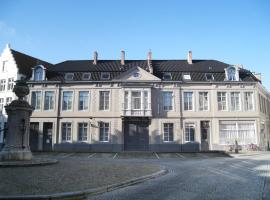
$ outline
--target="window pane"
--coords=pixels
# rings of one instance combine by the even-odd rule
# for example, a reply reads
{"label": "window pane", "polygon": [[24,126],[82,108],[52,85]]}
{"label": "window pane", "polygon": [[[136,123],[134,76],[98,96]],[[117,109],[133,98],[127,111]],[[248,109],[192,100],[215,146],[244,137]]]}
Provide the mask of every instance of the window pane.
{"label": "window pane", "polygon": [[79,94],[79,108],[77,109],[82,110],[87,110],[88,108],[89,101],[88,103],[89,96],[89,92],[87,91],[80,91]]}
{"label": "window pane", "polygon": [[44,106],[44,110],[53,110],[54,108],[54,92],[52,91],[45,91],[45,97]]}
{"label": "window pane", "polygon": [[163,92],[163,109],[166,110],[172,110],[173,108],[173,104],[172,99],[173,101],[172,97],[173,99],[173,93],[171,92]]}
{"label": "window pane", "polygon": [[223,110],[227,110],[227,105],[226,92],[218,92],[217,95],[218,106],[218,110],[225,111]]}
{"label": "window pane", "polygon": [[88,124],[86,123],[79,123],[78,126],[78,130],[79,128],[78,133],[78,140],[81,141],[87,141]]}
{"label": "window pane", "polygon": [[31,104],[34,108],[36,110],[40,110],[41,96],[41,91],[35,91],[31,93],[33,94],[32,95],[31,99],[32,98],[31,100]]}
{"label": "window pane", "polygon": [[141,91],[132,91],[131,93],[132,105],[132,109],[141,109]]}
{"label": "window pane", "polygon": [[71,141],[71,123],[62,123],[62,141]]}
{"label": "window pane", "polygon": [[203,111],[207,111],[208,109],[208,92],[199,92],[199,110]]}
{"label": "window pane", "polygon": [[99,122],[99,128],[100,138],[99,136],[100,140],[101,141],[107,141],[105,142],[109,141],[109,123],[101,122]]}
{"label": "window pane", "polygon": [[109,91],[100,91],[100,96],[99,109],[102,110],[109,110]]}
{"label": "window pane", "polygon": [[193,110],[193,92],[184,92],[184,110]]}
{"label": "window pane", "polygon": [[186,123],[185,126],[185,141],[190,142],[194,142],[195,140],[195,125],[192,123]]}
{"label": "window pane", "polygon": [[231,92],[231,110],[234,111],[239,111],[240,109],[240,92]]}
{"label": "window pane", "polygon": [[71,91],[67,91],[63,92],[63,99],[62,106],[62,110],[71,110],[72,108],[72,104],[73,92]]}

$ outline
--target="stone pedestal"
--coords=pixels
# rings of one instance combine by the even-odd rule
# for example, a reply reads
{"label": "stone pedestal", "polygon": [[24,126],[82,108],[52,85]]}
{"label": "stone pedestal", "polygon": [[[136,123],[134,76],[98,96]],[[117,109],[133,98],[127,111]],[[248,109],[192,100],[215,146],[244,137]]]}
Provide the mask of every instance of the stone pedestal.
{"label": "stone pedestal", "polygon": [[8,115],[7,132],[5,143],[4,147],[0,153],[0,161],[28,160],[32,160],[32,155],[29,144],[30,124],[30,117],[32,113],[33,109],[28,103],[27,101],[23,100],[23,97],[29,93],[29,89],[25,83],[17,83],[14,88],[14,91],[19,98],[18,100],[13,100],[9,105],[5,106],[6,111]]}

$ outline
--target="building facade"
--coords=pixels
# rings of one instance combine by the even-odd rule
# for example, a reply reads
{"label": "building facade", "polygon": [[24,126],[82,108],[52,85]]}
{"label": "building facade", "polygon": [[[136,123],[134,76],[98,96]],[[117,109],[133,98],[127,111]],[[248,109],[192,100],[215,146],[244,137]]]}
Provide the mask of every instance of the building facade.
{"label": "building facade", "polygon": [[192,60],[192,52],[188,52],[188,60],[152,60],[152,53],[149,52],[146,60],[125,60],[125,52],[122,51],[121,60],[99,60],[95,51],[93,60],[84,60],[66,61],[49,67],[39,64],[33,68],[31,77],[28,82],[30,89],[29,102],[35,109],[31,118],[31,133],[30,142],[32,150],[47,151],[102,152],[135,151],[177,152],[186,151],[228,150],[237,141],[245,150],[252,146],[257,146],[264,150],[269,149],[270,132],[270,96],[268,92],[262,85],[260,80],[253,74],[239,65],[231,65],[214,60]]}

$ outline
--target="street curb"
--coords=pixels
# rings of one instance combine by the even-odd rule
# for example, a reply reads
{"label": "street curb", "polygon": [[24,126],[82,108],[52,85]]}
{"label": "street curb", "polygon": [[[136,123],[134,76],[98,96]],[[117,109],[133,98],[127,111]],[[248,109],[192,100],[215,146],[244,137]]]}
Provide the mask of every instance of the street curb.
{"label": "street curb", "polygon": [[46,200],[57,200],[61,199],[66,200],[78,200],[85,199],[90,196],[93,196],[99,194],[104,193],[118,189],[137,184],[141,183],[150,179],[153,179],[166,174],[168,173],[168,169],[163,169],[159,171],[152,174],[143,176],[141,177],[118,183],[92,189],[83,190],[81,191],[69,192],[59,193],[47,195],[32,195],[12,196],[0,196],[0,200],[29,200],[35,200],[39,199]]}

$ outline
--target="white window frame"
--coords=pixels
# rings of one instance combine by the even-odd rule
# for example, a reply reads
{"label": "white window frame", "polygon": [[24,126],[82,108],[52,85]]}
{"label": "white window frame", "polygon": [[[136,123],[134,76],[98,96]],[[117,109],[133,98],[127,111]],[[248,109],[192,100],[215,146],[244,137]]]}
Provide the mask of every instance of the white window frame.
{"label": "white window frame", "polygon": [[[78,122],[77,126],[78,128],[78,134],[77,138],[78,142],[87,142],[89,138],[89,124],[86,122]],[[87,125],[85,126],[87,127],[83,126],[83,128],[82,138],[80,141],[80,125]],[[85,127],[86,129],[86,140],[85,137]]]}
{"label": "white window frame", "polygon": [[[247,111],[254,111],[255,109],[254,93],[253,91],[252,91],[245,91],[243,92],[243,96],[244,110]],[[246,95],[247,93],[251,93],[252,94],[251,97],[252,105],[252,109],[248,109],[246,105],[247,101],[246,103]]]}
{"label": "white window frame", "polygon": [[187,81],[191,81],[191,74],[189,73],[183,73],[182,77],[183,79],[183,80]]}
{"label": "white window frame", "polygon": [[[72,123],[70,122],[62,122],[61,125],[61,141],[64,142],[71,142],[72,140]],[[69,132],[64,133],[67,134],[64,136],[66,136],[64,140],[63,137],[63,125],[65,124],[70,124],[70,139],[66,139],[68,138],[67,133]],[[68,127],[69,128],[68,126],[66,129],[66,131]]]}
{"label": "white window frame", "polygon": [[[43,110],[46,111],[54,111],[55,109],[55,105],[56,105],[55,101],[56,95],[55,96],[55,91],[47,90],[45,91],[44,92],[44,100],[43,105],[44,103]],[[53,98],[52,96],[53,102],[52,106],[53,105],[52,107],[54,108],[51,108],[51,103],[49,103],[49,109],[46,109],[46,93],[48,92],[52,92],[53,94]]]}
{"label": "white window frame", "polygon": [[[241,92],[239,91],[231,91],[229,92],[230,98],[229,97],[230,107],[230,111],[235,112],[243,111],[242,110],[242,103]],[[239,96],[239,110],[233,110],[232,107],[232,93],[238,93],[239,94],[238,98]]]}
{"label": "white window frame", "polygon": [[[172,142],[174,142],[174,123],[169,122],[165,122],[164,124],[163,122],[163,141],[167,143]],[[172,125],[172,140],[170,140],[170,129],[169,127],[165,127],[165,125]],[[167,140],[165,140],[165,134],[168,134],[167,138],[169,139]]]}
{"label": "white window frame", "polygon": [[[72,111],[73,109],[74,96],[74,92],[70,90],[65,90],[63,91],[62,92],[62,97],[61,106],[61,110],[65,112]],[[72,108],[68,109],[68,105],[67,104],[67,109],[64,109],[64,93],[66,92],[71,92],[72,93],[71,100],[71,107]]]}
{"label": "white window frame", "polygon": [[[0,98],[0,113],[2,113],[4,106],[4,98]],[[0,128],[1,128],[1,127],[0,126]]]}
{"label": "white window frame", "polygon": [[[184,140],[186,143],[189,142],[196,142],[196,127],[195,122],[185,122],[184,125]],[[194,141],[190,140],[191,139],[190,135],[190,131],[188,134],[189,134],[189,140],[186,140],[187,136],[186,138],[187,131],[186,133],[186,128],[187,124],[190,124],[192,126],[189,126],[194,128]]]}
{"label": "white window frame", "polygon": [[[210,109],[210,96],[208,91],[199,91],[198,94],[198,102],[199,106],[198,104],[199,107],[199,111],[209,111]],[[204,109],[204,106],[205,100],[203,95],[203,107],[201,107],[200,102],[200,94],[202,93],[207,93],[207,109]]]}
{"label": "white window frame", "polygon": [[[195,92],[193,91],[183,91],[182,96],[183,94],[183,111],[188,111],[188,112],[196,110],[195,109],[195,97],[194,96]],[[192,103],[191,106],[192,104],[192,109],[190,109],[186,110],[185,107],[185,93],[192,93]]]}
{"label": "white window frame", "polygon": [[[106,143],[110,141],[110,126],[111,126],[109,122],[101,121],[98,123],[99,127],[99,131],[98,129],[99,133],[99,142],[105,142]],[[105,127],[101,127],[101,123],[102,124],[105,125],[103,124],[108,124],[107,140],[101,140],[101,128],[105,128],[104,129],[107,127],[103,126]],[[104,134],[103,132],[102,134]],[[105,136],[104,138],[106,138]]]}
{"label": "white window frame", "polygon": [[[220,111],[228,111],[229,110],[228,107],[229,107],[228,104],[229,106],[228,101],[229,103],[228,92],[226,91],[217,91],[216,96],[217,94],[217,110]],[[218,94],[220,93],[225,93],[225,97],[226,99],[225,103],[226,109],[219,109],[219,103],[218,98],[219,100],[219,95]],[[223,96],[222,97],[223,99]]]}
{"label": "white window frame", "polygon": [[13,89],[14,85],[14,78],[8,78],[7,89],[9,91]]}
{"label": "white window frame", "polygon": [[[110,109],[111,96],[111,92],[107,90],[103,90],[99,91],[99,111],[109,111]],[[106,108],[106,101],[105,97],[103,98],[104,104],[103,102],[103,107],[101,107],[101,95],[102,97],[101,93],[104,92],[108,92],[108,96],[107,94],[108,98],[108,108]]]}
{"label": "white window frame", "polygon": [[6,79],[1,79],[0,82],[0,90],[1,92],[6,91]]}
{"label": "white window frame", "polygon": [[[41,111],[42,103],[42,91],[38,90],[36,91],[31,91],[31,105],[33,106],[34,107],[34,111]],[[36,106],[32,105],[33,103],[33,94],[35,93],[39,93],[40,94],[40,98],[39,107],[40,108],[36,109],[37,102],[37,98],[35,100],[35,105]],[[38,96],[34,96],[36,97]]]}
{"label": "white window frame", "polygon": [[[172,91],[162,91],[162,95],[163,105],[163,110],[166,111],[173,111],[174,109],[174,92]],[[165,93],[171,93],[171,109],[169,108],[170,109],[166,108],[170,106],[166,106],[165,108],[165,95],[164,97]]]}
{"label": "white window frame", "polygon": [[[81,112],[85,111],[88,111],[90,106],[90,91],[86,90],[80,90],[82,91],[78,91],[78,111],[83,111]],[[87,94],[87,101],[86,106],[84,102],[83,104],[83,108],[81,110],[80,108],[80,93],[83,93],[81,92],[86,92]],[[87,108],[84,107],[87,106]]]}

